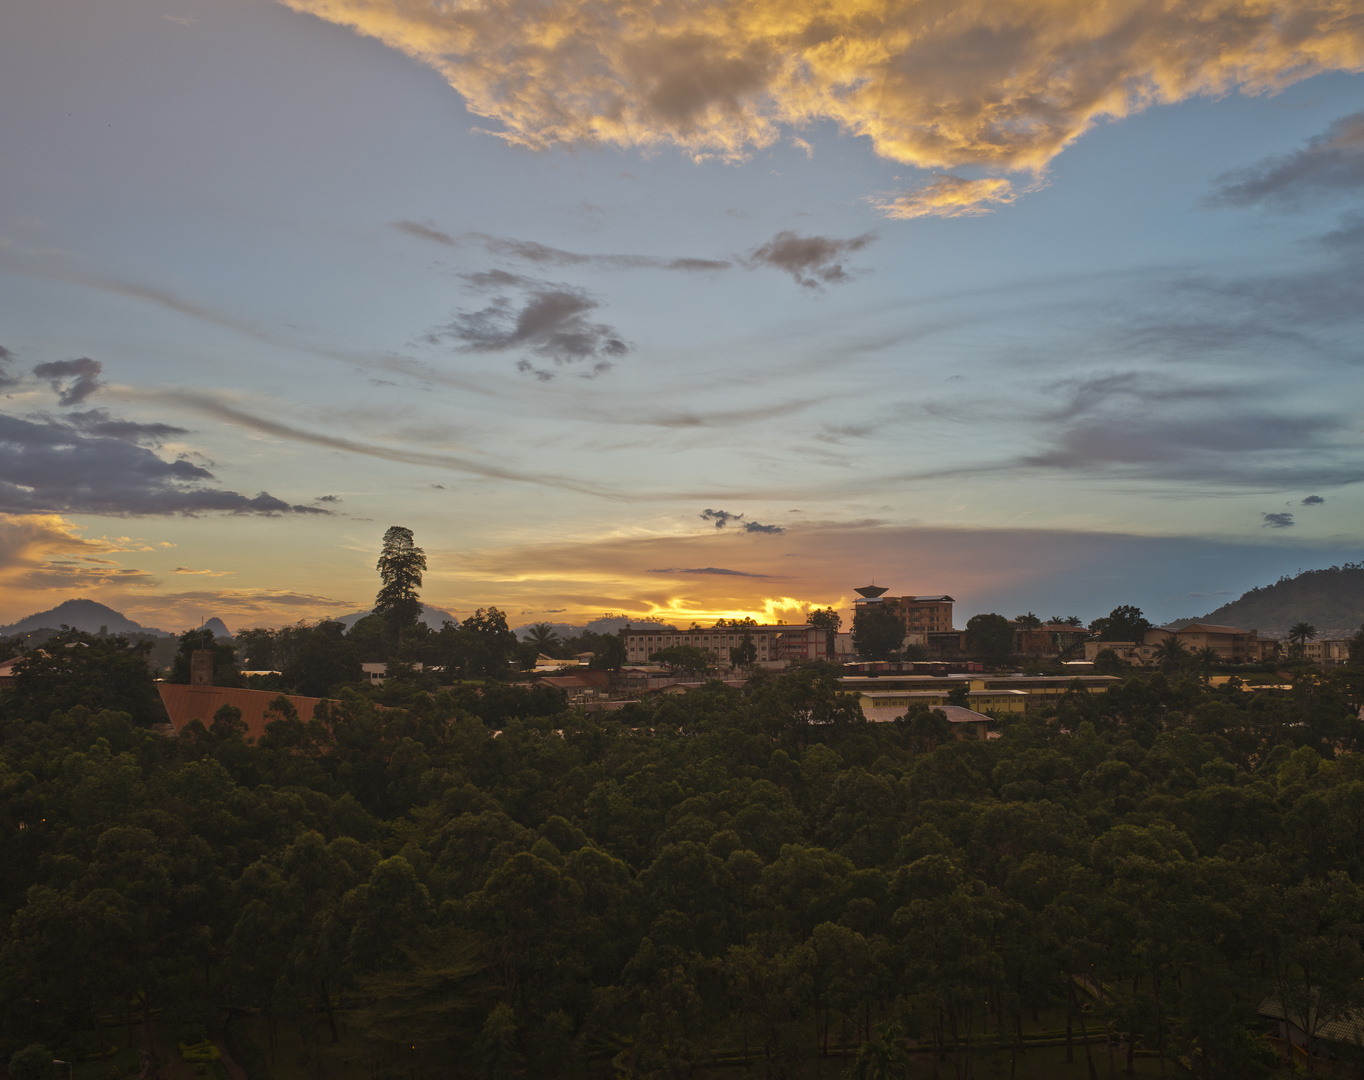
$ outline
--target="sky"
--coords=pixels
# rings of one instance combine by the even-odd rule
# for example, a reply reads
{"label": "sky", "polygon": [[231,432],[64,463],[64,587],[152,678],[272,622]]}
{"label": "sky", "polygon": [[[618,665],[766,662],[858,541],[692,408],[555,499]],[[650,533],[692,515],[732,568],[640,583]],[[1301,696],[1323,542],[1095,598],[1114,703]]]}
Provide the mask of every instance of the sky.
{"label": "sky", "polygon": [[1095,617],[1130,602],[1160,621],[1204,614],[1258,584],[1364,555],[1364,452],[1364,13],[1355,0],[1099,0],[658,0],[647,7],[607,0],[46,0],[0,6],[0,624],[83,595],[170,631],[218,616],[231,627],[274,626],[369,608],[378,584],[374,564],[387,526],[407,525],[429,557],[422,598],[459,616],[495,604],[515,625],[617,614],[685,623],[739,615],[796,622],[810,606],[848,608],[858,585],[955,596],[958,626],[976,611]]}

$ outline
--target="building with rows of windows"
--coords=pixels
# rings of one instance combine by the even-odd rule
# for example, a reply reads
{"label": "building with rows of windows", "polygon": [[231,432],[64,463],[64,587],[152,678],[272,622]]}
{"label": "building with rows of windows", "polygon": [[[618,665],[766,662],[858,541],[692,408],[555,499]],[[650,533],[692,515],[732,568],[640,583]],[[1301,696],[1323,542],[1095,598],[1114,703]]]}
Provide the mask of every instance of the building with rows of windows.
{"label": "building with rows of windows", "polygon": [[717,667],[729,667],[730,649],[740,646],[745,634],[749,635],[757,651],[757,665],[772,668],[783,668],[792,662],[803,662],[826,658],[829,653],[829,631],[814,626],[777,624],[740,626],[728,625],[684,630],[651,628],[637,630],[627,629],[624,633],[627,662],[633,664],[646,663],[653,654],[664,649],[682,645],[702,649],[712,653]]}

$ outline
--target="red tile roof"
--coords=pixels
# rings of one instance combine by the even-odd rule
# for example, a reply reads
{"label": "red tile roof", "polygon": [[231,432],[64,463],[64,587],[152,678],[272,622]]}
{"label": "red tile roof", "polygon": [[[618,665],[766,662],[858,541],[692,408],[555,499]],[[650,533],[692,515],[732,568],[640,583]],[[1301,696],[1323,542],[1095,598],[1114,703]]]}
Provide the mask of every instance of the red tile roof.
{"label": "red tile roof", "polygon": [[[258,739],[265,733],[266,724],[277,717],[266,715],[271,703],[281,696],[278,692],[213,686],[197,686],[160,682],[157,686],[171,723],[177,734],[193,719],[199,719],[207,729],[211,726],[214,714],[223,704],[230,704],[240,709],[250,737]],[[295,707],[301,720],[308,721],[313,717],[316,706],[324,699],[297,695],[285,695]]]}

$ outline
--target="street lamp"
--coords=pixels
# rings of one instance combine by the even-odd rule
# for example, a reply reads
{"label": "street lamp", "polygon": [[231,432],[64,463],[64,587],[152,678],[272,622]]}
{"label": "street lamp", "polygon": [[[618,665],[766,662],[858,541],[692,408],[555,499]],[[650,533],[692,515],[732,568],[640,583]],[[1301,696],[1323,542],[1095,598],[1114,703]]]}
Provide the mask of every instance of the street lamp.
{"label": "street lamp", "polygon": [[58,1065],[66,1064],[68,1068],[68,1080],[71,1080],[72,1076],[72,1063],[68,1061],[64,1061],[59,1059],[53,1059],[53,1064]]}

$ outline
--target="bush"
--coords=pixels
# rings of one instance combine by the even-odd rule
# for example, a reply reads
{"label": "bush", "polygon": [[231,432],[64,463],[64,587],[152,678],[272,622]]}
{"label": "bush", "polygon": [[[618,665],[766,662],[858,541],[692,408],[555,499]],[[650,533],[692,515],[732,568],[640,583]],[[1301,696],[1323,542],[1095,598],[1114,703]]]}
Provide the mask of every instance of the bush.
{"label": "bush", "polygon": [[53,1074],[53,1053],[46,1045],[32,1043],[15,1052],[9,1060],[8,1071],[11,1080],[50,1080]]}

